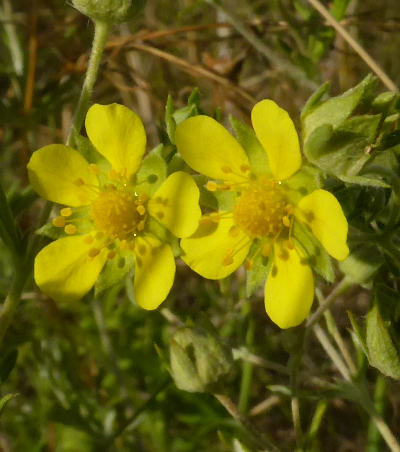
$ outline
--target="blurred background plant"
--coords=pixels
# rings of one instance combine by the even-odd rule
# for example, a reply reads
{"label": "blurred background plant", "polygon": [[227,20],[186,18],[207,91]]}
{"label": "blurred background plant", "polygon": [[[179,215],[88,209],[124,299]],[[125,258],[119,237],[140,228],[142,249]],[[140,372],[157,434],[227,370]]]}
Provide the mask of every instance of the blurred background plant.
{"label": "blurred background plant", "polygon": [[[162,140],[172,148],[170,129],[174,121],[202,110],[226,121],[230,113],[247,124],[251,107],[258,99],[271,98],[290,112],[302,134],[305,156],[327,176],[324,183],[340,200],[349,218],[351,257],[335,270],[339,283],[327,284],[320,278],[316,295],[324,308],[308,319],[307,327],[282,332],[265,317],[262,291],[255,286],[250,300],[243,271],[218,283],[201,279],[180,263],[171,295],[158,311],[148,312],[136,307],[124,281],[96,286],[97,294],[72,305],[58,305],[37,291],[29,279],[2,345],[0,364],[0,449],[6,451],[136,451],[153,452],[285,450],[324,451],[399,451],[400,419],[399,297],[398,288],[400,263],[399,206],[399,96],[387,92],[400,85],[400,60],[396,57],[400,42],[400,8],[397,0],[335,0],[323,3],[330,13],[324,19],[317,10],[319,2],[302,0],[205,0],[151,0],[137,19],[111,28],[92,100],[101,103],[119,102],[135,110],[144,121],[151,148]],[[47,208],[28,186],[25,166],[32,151],[46,144],[66,141],[88,63],[94,25],[64,0],[2,0],[0,4],[1,35],[0,50],[0,183],[6,197],[1,196],[0,295],[5,300],[15,273],[14,257],[24,255],[28,239],[41,224],[40,212]],[[323,82],[330,81],[330,96],[336,96],[365,79],[357,88],[344,96],[323,104],[329,88],[324,85],[304,108],[305,103]],[[361,46],[361,52],[350,45],[343,31],[336,32],[332,25],[343,27]],[[164,116],[168,94],[173,101]],[[379,78],[364,77],[373,70]]]}

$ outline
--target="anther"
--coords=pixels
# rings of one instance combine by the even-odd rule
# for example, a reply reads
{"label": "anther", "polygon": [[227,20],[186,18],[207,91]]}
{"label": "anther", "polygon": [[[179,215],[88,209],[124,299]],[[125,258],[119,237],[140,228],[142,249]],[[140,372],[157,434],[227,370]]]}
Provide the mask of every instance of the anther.
{"label": "anther", "polygon": [[282,222],[284,226],[289,227],[290,225],[290,220],[288,216],[284,216],[282,219]]}
{"label": "anther", "polygon": [[245,173],[250,170],[250,169],[249,165],[244,164],[243,163],[240,167],[241,172]]}
{"label": "anther", "polygon": [[261,253],[263,257],[268,257],[270,255],[271,251],[271,245],[272,244],[268,243],[264,245],[262,249]]}
{"label": "anther", "polygon": [[221,168],[222,171],[226,174],[232,173],[232,169],[228,166],[227,165],[223,165]]}
{"label": "anther", "polygon": [[253,265],[253,261],[249,260],[251,259],[246,259],[245,264],[244,262],[244,267],[247,271],[252,269]]}
{"label": "anther", "polygon": [[60,216],[53,219],[52,224],[56,227],[64,227],[66,222],[65,218],[61,216]]}
{"label": "anther", "polygon": [[208,181],[206,185],[206,189],[209,191],[216,191],[218,189],[218,185],[213,181]]}
{"label": "anther", "polygon": [[60,214],[64,217],[68,217],[72,215],[72,209],[69,207],[61,209]]}
{"label": "anther", "polygon": [[83,186],[85,183],[82,178],[79,178],[75,180],[74,183],[75,185],[79,186]]}
{"label": "anther", "polygon": [[140,231],[142,231],[144,229],[145,225],[145,221],[143,220],[139,222],[137,226],[137,230]]}
{"label": "anther", "polygon": [[100,167],[99,169],[98,165],[91,163],[90,165],[89,163],[89,168],[92,173],[96,175],[100,173]]}
{"label": "anther", "polygon": [[231,254],[227,254],[229,255],[226,255],[222,263],[223,266],[228,266],[232,264],[233,262],[233,258]]}
{"label": "anther", "polygon": [[142,216],[146,213],[146,210],[144,206],[143,205],[139,205],[136,209],[138,213]]}
{"label": "anther", "polygon": [[237,226],[233,225],[230,229],[229,231],[229,235],[232,237],[237,237],[239,235],[240,231],[240,230]]}
{"label": "anther", "polygon": [[116,252],[114,250],[110,250],[112,251],[109,251],[107,255],[107,259],[112,259],[116,256]]}
{"label": "anther", "polygon": [[127,247],[127,241],[125,240],[121,240],[120,243],[120,249],[121,251],[125,251]]}
{"label": "anther", "polygon": [[69,224],[64,227],[64,229],[65,233],[69,235],[74,235],[76,233],[77,229],[77,227],[76,226],[72,224]]}
{"label": "anther", "polygon": [[88,253],[88,256],[92,258],[96,257],[100,252],[100,249],[96,248],[91,248]]}
{"label": "anther", "polygon": [[117,172],[113,169],[111,169],[108,173],[108,177],[111,179],[118,179],[118,177],[119,177]]}
{"label": "anther", "polygon": [[94,241],[94,240],[93,236],[89,235],[84,238],[84,242],[88,244],[92,244]]}

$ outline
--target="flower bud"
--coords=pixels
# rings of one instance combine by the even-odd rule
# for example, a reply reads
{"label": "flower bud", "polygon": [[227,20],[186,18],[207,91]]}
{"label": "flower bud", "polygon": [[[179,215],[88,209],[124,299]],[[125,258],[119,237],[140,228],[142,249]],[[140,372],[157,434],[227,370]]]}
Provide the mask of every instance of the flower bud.
{"label": "flower bud", "polygon": [[83,14],[95,21],[97,20],[109,23],[119,23],[131,20],[141,9],[147,0],[72,0],[73,6]]}
{"label": "flower bud", "polygon": [[233,361],[232,355],[231,351],[210,328],[184,328],[176,333],[171,340],[170,351],[171,373],[178,388],[190,392],[213,392],[217,391],[219,380],[230,371]]}

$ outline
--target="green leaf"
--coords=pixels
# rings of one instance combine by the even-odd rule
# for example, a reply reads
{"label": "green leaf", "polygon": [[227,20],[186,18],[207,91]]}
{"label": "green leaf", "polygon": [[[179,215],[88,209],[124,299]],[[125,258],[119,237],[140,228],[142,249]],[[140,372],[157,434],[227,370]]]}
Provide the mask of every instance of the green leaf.
{"label": "green leaf", "polygon": [[317,106],[324,95],[328,92],[330,88],[330,82],[326,82],[320,86],[315,93],[313,93],[307,101],[302,110],[301,115],[301,120],[304,121],[305,117],[311,112],[313,108]]}
{"label": "green leaf", "polygon": [[295,220],[293,227],[293,236],[301,250],[302,250],[310,266],[328,282],[334,282],[335,276],[332,261],[329,255],[320,243],[306,226]]}
{"label": "green leaf", "polygon": [[330,10],[331,15],[337,20],[341,20],[344,16],[346,12],[348,6],[350,2],[350,0],[334,0],[334,1]]}
{"label": "green leaf", "polygon": [[[246,273],[246,296],[249,297],[258,289],[264,285],[271,266],[273,261],[267,257],[262,256],[260,252],[258,254],[252,261],[252,265],[250,269]],[[250,248],[249,256],[253,255],[259,248],[259,244],[252,244],[251,250]]]}
{"label": "green leaf", "polygon": [[[369,75],[355,87],[347,91],[343,94],[323,102],[319,102],[313,101],[313,106],[307,108],[306,112],[303,111],[302,119],[303,129],[303,143],[307,143],[308,138],[313,131],[323,125],[327,124],[334,128],[340,126],[355,110],[359,104],[369,96],[372,90],[376,87],[377,81],[376,77]],[[325,92],[321,86],[315,95],[321,97]]]}
{"label": "green leaf", "polygon": [[8,394],[0,399],[0,416],[2,415],[5,408],[8,402],[13,398],[19,394]]}
{"label": "green leaf", "polygon": [[353,342],[360,347],[365,356],[368,357],[368,352],[365,335],[362,330],[360,326],[358,324],[352,312],[351,311],[347,311],[348,316],[353,329],[351,332],[352,334]]}
{"label": "green leaf", "polygon": [[163,147],[161,143],[149,153],[144,159],[136,176],[136,184],[146,192],[150,196],[154,194],[155,192],[166,178],[167,174],[167,164],[161,155]]}
{"label": "green leaf", "polygon": [[0,364],[0,384],[3,384],[7,379],[9,375],[13,369],[16,363],[18,355],[18,350],[16,349],[12,349],[1,359]]}
{"label": "green leaf", "polygon": [[109,259],[106,264],[104,268],[100,274],[95,284],[95,296],[98,297],[101,293],[110,288],[116,285],[122,281],[129,271],[133,269],[134,263],[133,253],[128,251],[124,253],[118,253],[113,259]]}
{"label": "green leaf", "polygon": [[252,128],[231,115],[229,118],[237,139],[247,153],[252,171],[253,172],[258,175],[268,174],[270,172],[269,168],[268,159],[266,152],[258,140]]}
{"label": "green leaf", "polygon": [[375,301],[374,305],[367,315],[367,324],[366,339],[369,355],[369,361],[371,365],[376,368],[385,375],[389,376],[395,379],[400,379],[400,362],[399,351],[395,346],[392,340],[387,327],[381,316],[377,301]]}
{"label": "green leaf", "polygon": [[[334,175],[342,180],[352,178],[353,183],[357,183],[357,176],[367,162],[371,159],[371,155],[366,151],[370,145],[375,142],[379,125],[381,120],[381,115],[366,115],[354,117],[350,119],[340,126],[335,129],[329,124],[325,124],[317,128],[312,132],[307,141],[304,150],[306,157],[314,164],[328,173]],[[368,178],[360,179],[360,182],[368,183]]]}
{"label": "green leaf", "polygon": [[175,144],[175,136],[176,122],[173,116],[174,110],[173,101],[171,95],[168,95],[168,97],[166,107],[165,116],[166,130],[169,138],[172,144]]}
{"label": "green leaf", "polygon": [[376,246],[368,244],[365,244],[356,249],[343,261],[339,263],[340,270],[345,274],[348,279],[354,283],[359,284],[365,287],[369,287],[372,279],[384,262],[384,260]]}
{"label": "green leaf", "polygon": [[17,227],[11,210],[5,194],[0,184],[0,237],[8,249],[15,254],[22,254],[22,243],[19,231]]}

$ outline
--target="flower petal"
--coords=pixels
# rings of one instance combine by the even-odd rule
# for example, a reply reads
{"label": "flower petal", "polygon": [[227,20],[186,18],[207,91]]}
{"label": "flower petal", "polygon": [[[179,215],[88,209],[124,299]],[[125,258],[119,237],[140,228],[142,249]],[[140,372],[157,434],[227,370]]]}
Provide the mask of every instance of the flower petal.
{"label": "flower petal", "polygon": [[33,153],[27,166],[30,183],[36,192],[43,198],[50,201],[74,207],[79,206],[86,205],[97,196],[96,191],[92,186],[98,186],[98,181],[96,176],[90,171],[89,164],[79,152],[69,147],[59,144],[54,144],[43,147]]}
{"label": "flower petal", "polygon": [[176,237],[187,237],[193,233],[196,229],[200,220],[201,212],[199,205],[199,190],[192,177],[186,173],[180,171],[174,173],[169,176],[155,193],[148,204],[149,213],[159,221],[173,233]]}
{"label": "flower petal", "polygon": [[343,260],[349,255],[349,250],[346,243],[347,239],[348,225],[346,217],[345,217],[340,204],[337,200],[329,191],[318,189],[300,200],[295,210],[295,215],[298,220],[308,225],[315,236],[321,243],[329,254],[337,260]]}
{"label": "flower petal", "polygon": [[139,116],[127,107],[117,104],[104,105],[94,104],[88,111],[86,118],[85,125],[87,134],[90,140],[96,148],[111,164],[114,170],[125,176],[129,179],[139,168],[146,145],[146,137],[143,124]]}
{"label": "flower petal", "polygon": [[106,252],[102,251],[95,257],[89,257],[88,252],[93,247],[85,242],[85,235],[81,235],[61,238],[51,243],[41,250],[36,257],[34,268],[34,277],[37,284],[42,291],[47,295],[57,301],[72,301],[80,299],[91,289],[104,265],[106,258]]}
{"label": "flower petal", "polygon": [[165,299],[170,291],[174,280],[175,272],[175,262],[173,253],[171,247],[167,244],[161,242],[153,236],[147,235],[144,237],[138,237],[135,242],[135,265],[134,288],[135,298],[138,304],[143,308],[149,310],[156,309]]}
{"label": "flower petal", "polygon": [[225,277],[232,273],[242,264],[248,253],[251,245],[251,239],[233,224],[233,218],[221,218],[217,224],[205,224],[201,225],[193,236],[181,240],[181,247],[184,253],[181,257],[186,264],[196,272],[202,276],[209,279],[220,279]]}
{"label": "flower petal", "polygon": [[280,328],[284,329],[296,326],[302,323],[310,311],[314,295],[314,284],[312,271],[308,265],[302,262],[297,250],[284,247],[282,243],[277,243],[274,247],[274,261],[265,286],[265,305],[266,311],[273,322],[277,324]]}
{"label": "flower petal", "polygon": [[271,100],[266,99],[257,103],[253,108],[251,116],[253,127],[258,138],[265,150],[268,156],[270,169],[272,173],[277,180],[284,180],[288,178],[298,170],[301,166],[301,156],[298,136],[294,125],[287,112],[279,107],[276,103]]}
{"label": "flower petal", "polygon": [[211,117],[200,115],[187,119],[177,126],[175,138],[178,151],[187,164],[200,173],[215,179],[237,182],[247,179],[246,174],[249,166],[249,162],[246,154],[242,147],[236,140],[224,127]]}

